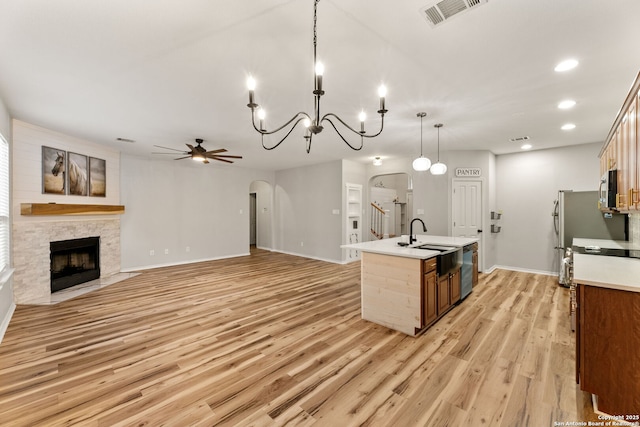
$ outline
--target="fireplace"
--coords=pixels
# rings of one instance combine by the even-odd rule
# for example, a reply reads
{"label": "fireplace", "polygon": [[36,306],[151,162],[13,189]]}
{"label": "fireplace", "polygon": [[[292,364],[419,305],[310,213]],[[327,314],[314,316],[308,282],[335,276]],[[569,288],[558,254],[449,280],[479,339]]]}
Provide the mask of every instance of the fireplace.
{"label": "fireplace", "polygon": [[89,237],[78,239],[50,242],[50,255],[51,291],[52,293],[72,286],[96,279],[100,278],[100,237]]}

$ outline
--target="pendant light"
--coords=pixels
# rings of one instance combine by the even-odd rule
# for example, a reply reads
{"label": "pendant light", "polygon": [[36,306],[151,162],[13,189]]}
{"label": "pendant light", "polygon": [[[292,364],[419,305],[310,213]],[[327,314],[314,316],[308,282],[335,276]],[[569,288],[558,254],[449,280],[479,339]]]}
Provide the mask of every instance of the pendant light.
{"label": "pendant light", "polygon": [[430,169],[431,173],[434,175],[441,175],[445,174],[447,170],[447,166],[443,163],[440,162],[439,157],[439,134],[440,128],[444,125],[439,123],[434,125],[438,130],[438,135],[437,139],[438,143],[437,156],[437,162],[432,165]]}
{"label": "pendant light", "polygon": [[423,147],[422,141],[423,139],[423,119],[427,114],[424,112],[418,112],[416,117],[420,117],[421,127],[421,139],[420,137],[421,144],[420,157],[416,158],[413,162],[413,169],[417,171],[425,171],[429,169],[431,165],[431,160],[423,156],[422,146]]}

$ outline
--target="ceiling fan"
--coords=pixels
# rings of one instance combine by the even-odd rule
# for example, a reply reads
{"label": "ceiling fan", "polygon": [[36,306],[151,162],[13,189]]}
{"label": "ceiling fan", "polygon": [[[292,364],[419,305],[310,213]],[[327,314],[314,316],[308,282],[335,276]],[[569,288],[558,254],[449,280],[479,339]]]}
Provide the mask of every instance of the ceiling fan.
{"label": "ceiling fan", "polygon": [[[203,139],[197,138],[195,141],[197,145],[195,147],[190,144],[186,144],[190,151],[185,151],[172,148],[155,145],[153,146],[160,148],[179,152],[185,156],[174,159],[174,160],[178,160],[190,158],[194,160],[203,162],[204,164],[209,163],[208,159],[216,160],[228,163],[233,163],[233,161],[227,159],[242,159],[242,156],[228,155],[218,154],[228,151],[225,149],[220,149],[208,151],[200,145],[205,141]],[[158,152],[154,152],[151,154],[166,154],[175,155],[174,153]]]}

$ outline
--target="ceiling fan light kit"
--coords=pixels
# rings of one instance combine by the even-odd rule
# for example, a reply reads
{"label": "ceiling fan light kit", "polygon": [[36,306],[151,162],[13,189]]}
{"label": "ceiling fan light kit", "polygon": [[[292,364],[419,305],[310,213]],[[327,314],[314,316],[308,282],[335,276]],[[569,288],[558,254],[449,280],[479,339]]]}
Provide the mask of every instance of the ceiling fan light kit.
{"label": "ceiling fan light kit", "polygon": [[[382,117],[379,132],[372,134],[367,134],[365,130],[366,115],[363,110],[359,115],[360,125],[360,130],[356,130],[350,126],[342,119],[334,113],[327,113],[321,116],[320,111],[321,96],[325,94],[322,84],[324,69],[323,64],[317,60],[317,6],[320,0],[314,0],[313,31],[313,58],[315,69],[314,89],[312,93],[315,98],[313,115],[309,115],[305,112],[299,112],[283,125],[272,130],[266,130],[265,125],[266,112],[255,100],[256,80],[250,75],[247,80],[247,88],[249,92],[249,101],[247,105],[251,110],[252,124],[256,132],[260,133],[263,149],[272,150],[276,148],[287,138],[301,121],[305,128],[304,138],[306,142],[306,153],[310,152],[313,135],[320,133],[323,129],[323,123],[328,123],[332,126],[340,138],[353,150],[357,151],[363,148],[364,138],[373,138],[381,134],[384,127],[384,115],[388,111],[385,106],[385,99],[387,92],[386,86],[382,85],[378,88],[379,102],[379,109],[377,113]],[[360,136],[360,146],[350,144],[337,127],[333,120],[337,121],[348,131]],[[275,134],[284,130],[284,136],[278,142],[271,146],[265,145],[264,136]],[[256,114],[259,118],[256,124]]]}
{"label": "ceiling fan light kit", "polygon": [[[242,159],[242,156],[220,154],[228,151],[225,149],[220,149],[207,151],[201,144],[205,141],[199,138],[195,140],[196,144],[195,148],[192,144],[186,144],[190,151],[179,150],[172,148],[155,145],[153,146],[160,148],[175,151],[180,153],[185,156],[176,158],[173,160],[180,160],[190,158],[195,161],[201,162],[205,164],[211,163],[208,160],[215,160],[227,163],[235,163],[231,159]],[[175,153],[165,152],[155,152],[151,154],[163,154],[176,155]]]}

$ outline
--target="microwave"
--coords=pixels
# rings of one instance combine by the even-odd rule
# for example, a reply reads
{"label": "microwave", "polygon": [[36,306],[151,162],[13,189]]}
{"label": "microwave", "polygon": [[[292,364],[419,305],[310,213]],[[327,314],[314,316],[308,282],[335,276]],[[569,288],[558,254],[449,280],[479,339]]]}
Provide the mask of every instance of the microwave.
{"label": "microwave", "polygon": [[616,209],[617,207],[616,203],[617,187],[617,170],[608,170],[602,177],[600,181],[600,194],[599,199],[600,203],[600,207],[605,208]]}

